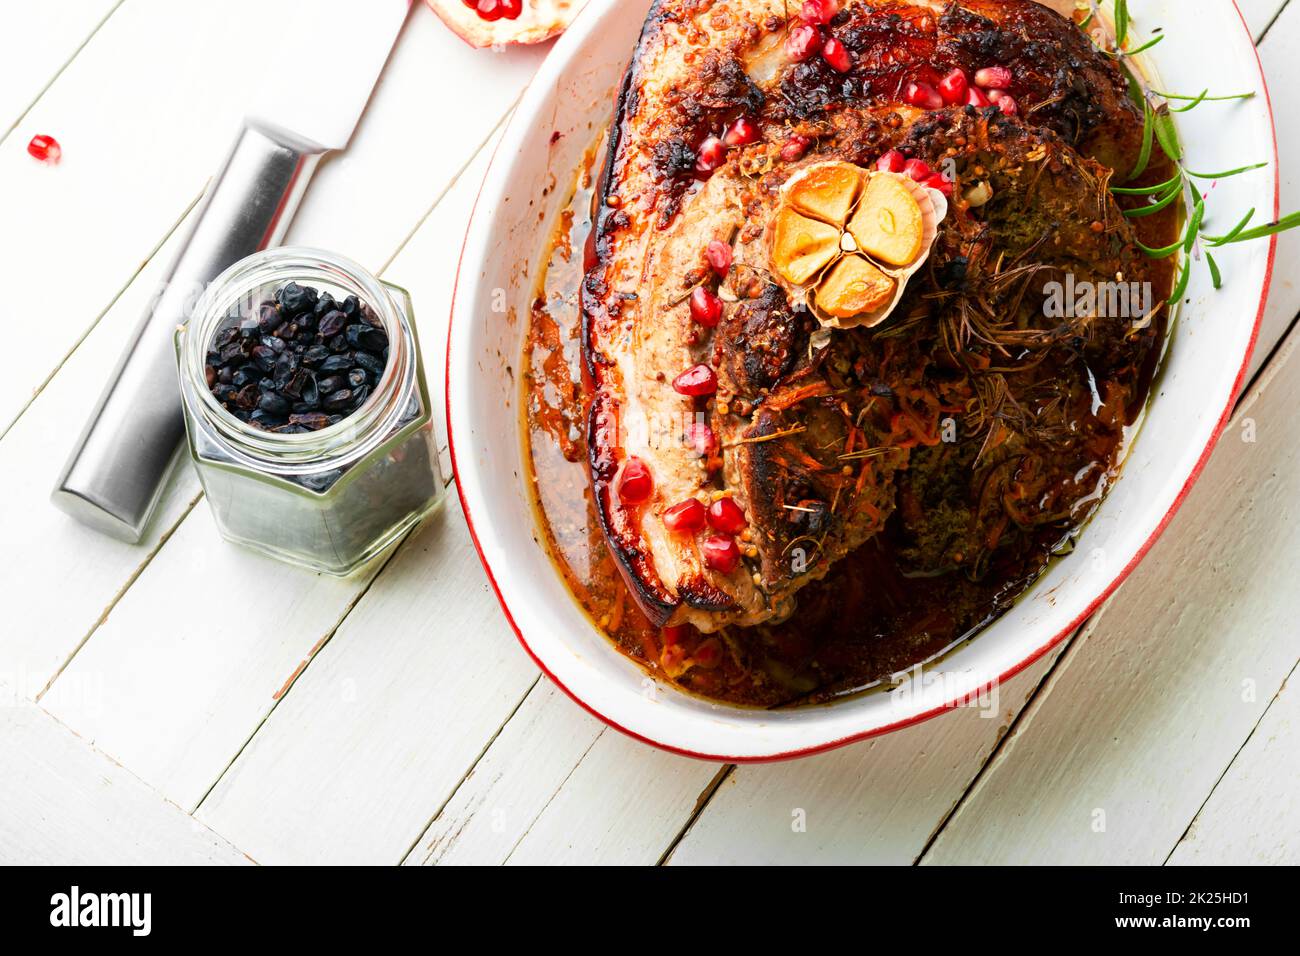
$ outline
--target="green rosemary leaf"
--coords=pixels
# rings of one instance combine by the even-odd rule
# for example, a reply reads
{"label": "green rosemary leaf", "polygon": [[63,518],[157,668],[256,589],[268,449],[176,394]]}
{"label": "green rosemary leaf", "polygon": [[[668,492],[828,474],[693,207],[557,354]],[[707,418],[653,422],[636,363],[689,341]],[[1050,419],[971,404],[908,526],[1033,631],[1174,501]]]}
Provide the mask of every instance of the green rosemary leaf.
{"label": "green rosemary leaf", "polygon": [[1191,263],[1189,260],[1183,267],[1177,283],[1168,301],[1170,306],[1176,305],[1186,292],[1189,285],[1191,270]]}
{"label": "green rosemary leaf", "polygon": [[1270,163],[1266,162],[1262,162],[1214,174],[1201,174],[1187,169],[1186,174],[1194,178],[1210,180],[1211,179],[1226,179],[1244,173],[1267,167]]}
{"label": "green rosemary leaf", "polygon": [[1202,100],[1216,102],[1220,101],[1241,100],[1253,98],[1256,94],[1252,91],[1247,93],[1221,96],[1206,96],[1203,94],[1197,97],[1175,94],[1153,90],[1156,94],[1165,99],[1186,101],[1191,100]]}
{"label": "green rosemary leaf", "polygon": [[1144,99],[1143,103],[1144,111],[1143,142],[1136,165],[1129,175],[1128,180],[1136,179],[1141,176],[1149,166],[1153,149],[1154,131],[1153,112],[1149,103]]}
{"label": "green rosemary leaf", "polygon": [[1243,232],[1253,218],[1256,208],[1251,208],[1248,212],[1236,226],[1226,234],[1218,237],[1206,236],[1205,238],[1208,244],[1213,247],[1221,246],[1232,241]]}
{"label": "green rosemary leaf", "polygon": [[1190,111],[1205,101],[1208,95],[1208,88],[1197,97],[1191,100],[1187,105],[1180,107],[1171,107],[1170,111],[1174,113],[1182,113]]}
{"label": "green rosemary leaf", "polygon": [[1180,236],[1179,240],[1168,246],[1154,249],[1145,245],[1138,241],[1137,244],[1143,253],[1149,258],[1158,260],[1168,258],[1183,247],[1184,237]]}
{"label": "green rosemary leaf", "polygon": [[1190,254],[1195,244],[1205,213],[1205,202],[1198,193],[1191,218],[1187,227],[1183,246],[1184,252]]}
{"label": "green rosemary leaf", "polygon": [[1148,195],[1162,195],[1167,190],[1177,185],[1181,188],[1183,174],[1179,172],[1169,180],[1159,184],[1146,187],[1127,188],[1123,187],[1112,187],[1111,192],[1118,195],[1129,195],[1133,196]]}
{"label": "green rosemary leaf", "polygon": [[1156,214],[1167,208],[1181,196],[1181,183],[1176,188],[1172,189],[1155,203],[1129,210],[1125,210],[1123,215],[1131,219],[1142,218]]}
{"label": "green rosemary leaf", "polygon": [[[1131,57],[1136,56],[1153,48],[1165,38],[1165,34],[1160,34],[1151,40],[1132,50],[1128,51],[1125,55]],[[1180,112],[1193,107],[1188,107],[1183,110],[1177,110]]]}
{"label": "green rosemary leaf", "polygon": [[1211,275],[1214,289],[1218,290],[1222,288],[1222,275],[1218,265],[1213,256],[1207,252],[1206,257],[1207,262]]}
{"label": "green rosemary leaf", "polygon": [[1115,23],[1117,48],[1122,50],[1127,39],[1130,22],[1130,18],[1127,0],[1115,0]]}
{"label": "green rosemary leaf", "polygon": [[1274,235],[1300,227],[1300,211],[1284,217],[1276,222],[1245,231],[1216,245],[1245,242]]}
{"label": "green rosemary leaf", "polygon": [[1172,160],[1176,162],[1180,161],[1183,157],[1182,149],[1172,117],[1167,108],[1163,105],[1160,110],[1154,112],[1154,119],[1155,135],[1166,155]]}

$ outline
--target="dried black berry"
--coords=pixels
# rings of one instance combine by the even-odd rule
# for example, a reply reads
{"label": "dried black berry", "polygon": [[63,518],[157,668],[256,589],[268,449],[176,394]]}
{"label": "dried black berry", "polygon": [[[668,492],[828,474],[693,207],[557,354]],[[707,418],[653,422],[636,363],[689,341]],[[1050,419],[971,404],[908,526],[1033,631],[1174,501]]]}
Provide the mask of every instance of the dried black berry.
{"label": "dried black berry", "polygon": [[389,338],[373,309],[352,295],[339,302],[330,294],[296,283],[288,283],[277,291],[274,298],[258,303],[254,314],[242,316],[214,333],[205,361],[205,379],[213,395],[233,417],[260,428],[284,434],[306,433],[340,422],[366,402],[388,363]]}

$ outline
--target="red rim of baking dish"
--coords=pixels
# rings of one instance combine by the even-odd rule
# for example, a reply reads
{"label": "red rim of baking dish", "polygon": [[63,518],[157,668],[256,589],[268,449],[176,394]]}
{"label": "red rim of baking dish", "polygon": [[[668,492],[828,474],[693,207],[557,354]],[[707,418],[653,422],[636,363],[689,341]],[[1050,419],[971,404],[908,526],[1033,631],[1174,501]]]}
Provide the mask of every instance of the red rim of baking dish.
{"label": "red rim of baking dish", "polygon": [[[1016,676],[1077,631],[1122,584],[1160,538],[1198,480],[1230,420],[1242,390],[1259,335],[1273,277],[1278,237],[1271,236],[1260,302],[1246,353],[1226,406],[1204,450],[1166,514],[1128,564],[1069,625],[1019,663],[974,691],[924,712],[878,728],[809,747],[760,756],[735,756],[701,753],[667,744],[626,728],[595,709],[566,686],[532,650],[501,591],[480,543],[466,496],[457,478],[457,492],[474,547],[503,611],[521,646],[547,678],[583,709],[617,731],[659,749],[687,757],[714,762],[755,764],[780,761],[815,755],[916,725],[959,707],[975,695],[982,695]],[[458,263],[449,316],[445,384],[446,420],[453,475],[458,477],[451,398],[451,330],[468,237],[490,170],[495,163],[504,134],[498,142],[477,194]],[[1276,126],[1267,80],[1254,40],[1237,0],[1232,2],[1255,52],[1273,143],[1274,195],[1273,220],[1280,216],[1280,174]]]}

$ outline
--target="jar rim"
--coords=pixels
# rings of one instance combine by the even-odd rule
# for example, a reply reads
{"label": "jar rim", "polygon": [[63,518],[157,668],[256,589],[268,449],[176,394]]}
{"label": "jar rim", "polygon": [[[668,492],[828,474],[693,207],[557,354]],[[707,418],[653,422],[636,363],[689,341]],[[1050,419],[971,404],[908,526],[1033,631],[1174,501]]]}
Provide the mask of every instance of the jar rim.
{"label": "jar rim", "polygon": [[[315,464],[328,468],[338,467],[340,457],[351,459],[354,451],[363,453],[370,437],[382,438],[401,417],[405,403],[402,399],[414,382],[415,348],[414,332],[404,311],[394,302],[388,285],[350,258],[326,250],[307,246],[285,246],[260,251],[233,264],[204,289],[185,325],[178,330],[178,356],[183,379],[187,381],[186,400],[197,401],[202,417],[237,451],[264,464],[280,462],[292,463],[297,471]],[[209,346],[220,325],[229,320],[241,301],[261,287],[290,283],[325,284],[349,290],[371,308],[388,335],[390,345],[387,365],[364,403],[335,424],[311,432],[283,433],[265,430],[239,420],[226,409],[207,386],[205,371]]]}

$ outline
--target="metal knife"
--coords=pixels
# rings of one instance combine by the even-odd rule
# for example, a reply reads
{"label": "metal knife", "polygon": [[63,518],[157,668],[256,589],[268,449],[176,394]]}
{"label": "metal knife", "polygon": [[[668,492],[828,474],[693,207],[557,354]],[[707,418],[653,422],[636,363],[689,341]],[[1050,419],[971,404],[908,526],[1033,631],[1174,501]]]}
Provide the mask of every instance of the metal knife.
{"label": "metal knife", "polygon": [[[195,222],[157,298],[140,323],[51,493],[54,504],[89,526],[135,544],[142,536],[185,435],[173,343],[174,328],[188,320],[195,294],[235,262],[259,250],[279,244],[321,156],[347,145],[407,16],[412,0],[301,0],[292,28],[292,49],[303,51],[303,57],[281,56],[255,99],[221,168],[208,187]],[[321,68],[304,69],[310,61]]]}

